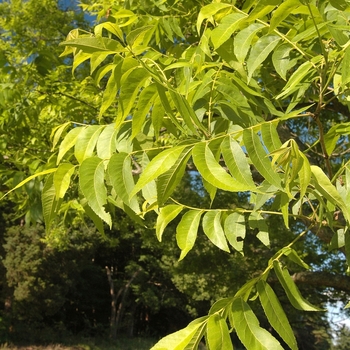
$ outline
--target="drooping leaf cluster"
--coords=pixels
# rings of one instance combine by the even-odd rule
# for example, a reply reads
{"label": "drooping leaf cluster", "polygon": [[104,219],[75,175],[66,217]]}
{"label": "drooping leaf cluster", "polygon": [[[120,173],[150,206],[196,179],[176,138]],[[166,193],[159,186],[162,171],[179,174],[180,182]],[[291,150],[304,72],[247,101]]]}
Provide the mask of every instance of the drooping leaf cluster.
{"label": "drooping leaf cluster", "polygon": [[[261,327],[249,304],[251,296],[256,294],[272,327],[292,350],[297,347],[294,335],[276,295],[268,280],[271,273],[275,275],[291,304],[298,310],[315,311],[320,309],[304,299],[284,263],[286,258],[302,267],[308,268],[293,248],[295,242],[312,232],[319,234],[326,227],[334,234],[333,246],[349,252],[348,225],[350,221],[350,169],[347,158],[336,157],[335,149],[343,149],[350,130],[347,124],[328,125],[323,119],[327,109],[347,108],[350,78],[349,63],[349,5],[347,1],[262,0],[238,2],[215,2],[191,8],[181,0],[155,6],[152,0],[139,7],[131,1],[122,2],[116,1],[108,8],[96,6],[107,19],[95,27],[92,33],[77,29],[73,30],[62,44],[65,48],[63,55],[73,54],[73,72],[83,63],[90,62],[90,73],[96,85],[104,90],[98,117],[89,124],[66,122],[52,132],[53,148],[59,150],[50,160],[57,165],[34,175],[48,175],[42,193],[44,221],[48,230],[64,209],[63,204],[71,184],[77,181],[79,186],[78,204],[102,232],[104,223],[111,227],[113,207],[121,208],[138,223],[148,212],[157,213],[156,234],[160,241],[168,224],[183,213],[175,231],[181,259],[193,248],[200,228],[214,245],[225,252],[236,250],[242,253],[247,228],[259,230],[257,236],[267,247],[271,244],[265,215],[281,215],[287,228],[293,218],[306,225],[291,243],[283,247],[267,262],[265,271],[245,284],[234,296],[215,303],[207,316],[194,320],[188,327],[161,340],[153,349],[171,348],[175,349],[196,348],[204,335],[210,349],[231,348],[230,332],[235,331],[247,349],[283,349],[274,336]],[[219,190],[250,196],[250,206],[230,208],[192,207],[171,197],[187,170],[197,171],[213,203]],[[311,124],[317,138],[303,150],[291,131],[286,138],[281,136],[280,128],[287,128],[301,120]],[[264,208],[265,203],[273,203],[271,211]],[[20,183],[16,188],[28,183],[28,179]],[[87,10],[95,6],[83,5]]]}

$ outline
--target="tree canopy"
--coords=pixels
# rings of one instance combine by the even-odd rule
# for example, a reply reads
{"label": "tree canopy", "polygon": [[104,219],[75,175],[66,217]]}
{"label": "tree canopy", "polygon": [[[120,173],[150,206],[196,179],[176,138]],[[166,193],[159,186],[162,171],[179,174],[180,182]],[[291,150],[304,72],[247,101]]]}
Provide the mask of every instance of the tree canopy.
{"label": "tree canopy", "polygon": [[[50,152],[36,153],[45,146],[37,144],[36,137],[30,141],[35,154],[28,157],[31,162],[29,177],[18,176],[25,152],[12,146],[3,162],[11,162],[12,168],[4,172],[7,180],[3,190],[10,189],[9,196],[24,196],[18,189],[27,185],[27,200],[41,192],[42,218],[48,233],[73,219],[75,211],[87,214],[102,233],[113,225],[117,210],[122,210],[139,225],[149,225],[148,217],[156,215],[155,234],[159,241],[168,239],[165,233],[173,223],[181,262],[197,246],[204,235],[221,254],[246,254],[252,246],[262,243],[266,252],[265,267],[253,276],[249,274],[239,288],[213,304],[208,314],[193,321],[187,327],[160,340],[153,349],[179,349],[196,348],[204,336],[209,349],[232,349],[230,333],[235,333],[247,349],[297,349],[297,342],[276,290],[280,288],[293,307],[301,312],[323,311],[325,305],[315,305],[304,297],[297,286],[304,281],[315,286],[331,287],[344,291],[350,290],[346,264],[350,261],[349,225],[350,221],[349,109],[350,57],[349,24],[350,6],[347,0],[180,1],[114,1],[107,6],[103,1],[81,2],[83,10],[96,13],[99,22],[91,32],[83,28],[74,28],[60,44],[63,52],[57,69],[47,74],[48,53],[43,46],[42,54],[29,59],[29,75],[37,66],[35,74],[43,75],[44,87],[18,83],[32,98],[18,105],[20,122],[14,122],[12,110],[7,109],[2,118],[2,125],[13,123],[24,130],[30,129],[33,113],[48,131],[52,126]],[[316,254],[322,254],[323,246],[339,252],[321,266],[326,271],[329,264],[338,268],[326,272],[316,271],[312,259],[306,263],[299,247],[315,241]],[[3,100],[10,101],[13,88],[18,62],[9,61],[10,44],[3,55],[2,75],[10,80],[4,84]],[[190,184],[194,189],[197,177],[202,181],[199,193],[210,198],[195,205],[190,199],[176,194],[185,176],[191,176]],[[257,298],[271,327],[262,328],[252,305]],[[2,136],[2,145],[17,144],[18,133]],[[35,213],[32,203],[27,202],[33,222],[41,219],[40,205]],[[78,81],[65,83],[65,75],[69,64]],[[40,29],[26,33],[29,39],[41,42]],[[217,199],[224,194],[239,200],[223,202]],[[256,236],[255,242],[247,238],[252,231]],[[290,233],[286,242],[285,231]]]}

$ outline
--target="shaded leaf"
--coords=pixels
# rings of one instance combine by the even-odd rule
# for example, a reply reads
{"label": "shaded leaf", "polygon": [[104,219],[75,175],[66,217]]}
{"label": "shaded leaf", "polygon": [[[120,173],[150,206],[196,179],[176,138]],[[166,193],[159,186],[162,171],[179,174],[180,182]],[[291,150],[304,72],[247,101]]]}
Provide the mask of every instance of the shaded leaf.
{"label": "shaded leaf", "polygon": [[261,279],[257,284],[257,288],[261,304],[263,308],[269,322],[279,335],[289,347],[293,350],[297,350],[298,348],[296,340],[292,329],[290,325],[286,315],[277,297],[270,285]]}
{"label": "shaded leaf", "polygon": [[248,72],[248,82],[255,71],[265,60],[268,56],[274,49],[277,45],[281,39],[279,36],[273,34],[269,34],[259,38],[252,48],[249,55],[247,62],[246,61]]}
{"label": "shaded leaf", "polygon": [[158,205],[163,205],[164,202],[170,197],[174,190],[181,181],[186,169],[187,163],[191,155],[191,149],[185,149],[178,159],[177,159],[175,163],[169,170],[162,174],[158,178],[157,185]]}
{"label": "shaded leaf", "polygon": [[253,164],[263,177],[270,183],[277,187],[282,189],[281,180],[278,174],[274,172],[271,162],[267,155],[265,148],[264,148],[258,135],[254,132],[253,128],[249,128],[244,130],[243,135],[244,144],[248,152],[248,154]]}
{"label": "shaded leaf", "polygon": [[139,204],[136,195],[130,198],[129,194],[135,186],[132,171],[131,159],[129,154],[120,152],[113,155],[109,161],[107,169],[110,181],[116,194],[121,198],[123,202],[135,212],[138,213],[140,212]]}
{"label": "shaded leaf", "polygon": [[57,215],[60,206],[62,202],[62,199],[56,197],[56,191],[53,179],[54,174],[50,174],[46,181],[42,191],[42,199],[43,215],[45,224],[45,228],[48,233],[52,222]]}
{"label": "shaded leaf", "polygon": [[93,211],[104,221],[111,227],[112,223],[110,214],[106,212],[104,207],[107,203],[107,190],[104,181],[105,176],[104,169],[104,165],[103,160],[97,157],[92,157],[84,160],[81,164],[79,170],[79,185],[81,190],[83,194],[87,200],[88,204]]}
{"label": "shaded leaf", "polygon": [[263,28],[265,28],[264,24],[258,23],[252,23],[246,28],[238,32],[234,39],[234,52],[237,58],[240,63],[243,63],[251,47],[251,43],[256,34]]}

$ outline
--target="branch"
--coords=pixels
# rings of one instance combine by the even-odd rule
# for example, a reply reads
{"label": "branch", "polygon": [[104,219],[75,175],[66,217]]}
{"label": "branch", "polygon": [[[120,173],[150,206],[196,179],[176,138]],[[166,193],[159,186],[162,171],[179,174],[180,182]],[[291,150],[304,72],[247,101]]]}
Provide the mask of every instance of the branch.
{"label": "branch", "polygon": [[313,272],[307,271],[302,271],[304,272],[299,272],[292,275],[292,277],[295,283],[300,284],[307,283],[305,284],[311,285],[317,287],[331,287],[341,291],[350,292],[350,276],[343,275],[326,272],[320,271]]}

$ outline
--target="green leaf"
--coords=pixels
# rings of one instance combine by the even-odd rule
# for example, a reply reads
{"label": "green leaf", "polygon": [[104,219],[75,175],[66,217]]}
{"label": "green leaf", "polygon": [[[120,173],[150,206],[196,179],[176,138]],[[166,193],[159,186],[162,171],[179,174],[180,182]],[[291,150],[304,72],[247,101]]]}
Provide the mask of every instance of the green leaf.
{"label": "green leaf", "polygon": [[231,309],[233,298],[224,298],[218,300],[212,305],[208,314],[211,315],[222,312],[224,309],[226,312],[227,308],[229,308]]}
{"label": "green leaf", "polygon": [[198,332],[202,327],[206,325],[208,317],[206,316],[197,319],[191,322],[186,328],[182,329],[163,338],[156,344],[150,350],[184,350],[195,336],[202,338],[202,332]]}
{"label": "green leaf", "polygon": [[292,305],[297,309],[307,311],[321,311],[321,309],[313,305],[303,298],[300,292],[286,268],[282,268],[280,263],[276,260],[273,261],[274,270],[278,278],[278,279],[286,293],[287,296]]}
{"label": "green leaf", "polygon": [[162,174],[158,178],[157,185],[158,205],[162,206],[164,202],[170,197],[174,190],[181,181],[185,172],[188,161],[191,155],[191,149],[185,149],[175,163],[169,170]]}
{"label": "green leaf", "polygon": [[246,349],[263,350],[283,350],[281,344],[268,332],[264,329],[260,327],[259,322],[257,318],[247,303],[241,298],[237,298],[233,301],[232,308],[232,315],[234,322],[234,326],[236,330],[238,336],[240,340]]}
{"label": "green leaf", "polygon": [[141,130],[148,113],[150,112],[153,103],[158,94],[157,93],[157,89],[156,84],[151,84],[143,89],[140,94],[138,100],[136,108],[133,114],[132,123],[132,139],[137,136],[137,135]]}
{"label": "green leaf", "polygon": [[57,215],[60,206],[62,202],[62,199],[56,197],[56,192],[53,180],[53,173],[47,179],[43,188],[42,193],[42,199],[43,215],[45,224],[45,228],[48,233],[52,222]]}
{"label": "green leaf", "polygon": [[[168,95],[166,93],[166,89],[165,91],[164,86],[156,82],[158,94],[164,108],[167,114],[176,127],[182,132],[186,134],[186,132],[182,125],[181,125],[177,119],[177,118],[173,112],[171,107],[169,103]],[[176,95],[175,93],[174,97]]]}
{"label": "green leaf", "polygon": [[235,212],[229,215],[226,219],[224,225],[224,231],[227,239],[234,249],[235,249],[243,254],[243,247],[244,243],[243,241],[245,237],[246,233],[246,228],[245,219],[244,215]]}
{"label": "green leaf", "polygon": [[81,50],[86,53],[105,52],[112,53],[110,54],[117,53],[126,52],[127,50],[121,43],[115,40],[109,38],[98,36],[100,37],[96,37],[90,36],[92,37],[82,37],[74,39],[60,43],[60,45],[65,46],[69,46],[77,48]]}
{"label": "green leaf", "polygon": [[61,163],[54,174],[53,178],[53,182],[55,187],[56,199],[63,198],[70,185],[70,179],[74,172],[75,166],[70,163]]}
{"label": "green leaf", "polygon": [[[116,127],[118,128],[129,114],[132,108],[136,102],[136,98],[138,95],[140,90],[145,84],[146,80],[150,77],[149,73],[146,69],[138,67],[139,68],[133,68],[129,71],[123,75],[122,81],[120,89],[118,104],[118,111],[116,121]],[[124,80],[125,75],[128,77]]]}
{"label": "green leaf", "polygon": [[96,148],[97,152],[97,156],[102,159],[108,159],[114,154],[116,150],[117,144],[116,138],[118,131],[115,127],[115,123],[106,126],[101,133],[98,138]]}
{"label": "green leaf", "polygon": [[1,200],[10,193],[17,189],[21,187],[35,178],[44,175],[49,174],[56,171],[58,169],[56,168],[51,168],[37,173],[26,178],[26,179],[22,181],[0,198],[0,200]]}
{"label": "green leaf", "polygon": [[181,155],[183,151],[188,146],[184,145],[182,146],[176,146],[169,149],[163,151],[153,158],[143,171],[134,189],[130,194],[130,199],[147,184],[153,180],[157,178],[162,174],[169,170],[176,162]]}
{"label": "green leaf", "polygon": [[190,210],[185,213],[182,218],[176,229],[176,238],[178,246],[181,250],[181,254],[179,260],[182,260],[193,247],[197,237],[198,229],[200,221],[203,211],[195,210]]}
{"label": "green leaf", "polygon": [[297,350],[298,348],[296,340],[292,329],[290,325],[286,315],[277,297],[270,285],[264,281],[260,280],[257,285],[257,289],[259,296],[260,301],[269,322],[279,335],[289,347],[293,350]]}
{"label": "green leaf", "polygon": [[300,185],[300,197],[303,198],[306,193],[307,189],[310,184],[311,178],[311,168],[309,162],[309,161],[305,155],[300,151],[299,150],[299,155],[302,160],[302,164],[300,169],[298,173],[298,177]]}
{"label": "green leaf", "polygon": [[59,152],[57,158],[57,163],[55,164],[59,164],[61,160],[68,151],[75,145],[77,138],[81,132],[86,128],[84,127],[76,127],[69,131],[69,132],[65,137],[61,143],[59,148]]}
{"label": "green leaf", "polygon": [[[99,53],[93,53],[92,55],[88,55],[90,56],[90,75],[94,74],[93,73],[100,65],[109,55],[109,53],[101,53],[97,52]],[[76,60],[75,61],[76,63]]]}
{"label": "green leaf", "polygon": [[122,153],[117,153],[112,156],[108,164],[107,170],[111,184],[115,192],[122,200],[122,201],[136,213],[140,212],[139,204],[136,195],[130,198],[129,194],[135,186],[132,171],[131,159],[129,154],[121,152]]}
{"label": "green leaf", "polygon": [[101,118],[106,110],[109,108],[116,99],[118,88],[118,75],[120,67],[121,66],[117,65],[113,67],[113,68],[105,89],[103,93],[103,95],[102,102],[99,114],[99,118]]}
{"label": "green leaf", "polygon": [[289,16],[294,9],[300,6],[300,1],[298,0],[286,0],[278,6],[276,10],[273,13],[272,17],[270,21],[270,26],[269,31],[272,32],[283,20]]}
{"label": "green leaf", "polygon": [[[155,180],[152,180],[148,182],[143,186],[141,191],[142,195],[146,202],[142,205],[144,210],[146,204],[152,205],[153,204],[157,204],[157,189]],[[142,157],[140,163],[142,169],[146,169],[147,167],[150,163],[148,156],[146,152],[143,152]],[[130,199],[133,195],[132,193],[128,196],[130,196]]]}
{"label": "green leaf", "polygon": [[87,158],[92,156],[98,139],[101,133],[105,126],[95,125],[89,125],[82,130],[77,137],[75,145],[75,150],[74,154],[79,163],[80,163]]}
{"label": "green leaf", "polygon": [[65,130],[71,123],[72,122],[67,122],[54,128],[51,133],[50,138],[52,141],[52,147],[51,151],[53,151],[55,148],[62,134]]}
{"label": "green leaf", "polygon": [[247,158],[241,147],[235,139],[230,136],[226,136],[224,140],[221,145],[221,149],[222,153],[225,163],[229,170],[232,176],[240,183],[248,188],[252,190],[256,189],[252,176]]}
{"label": "green leaf", "polygon": [[256,212],[255,211],[250,214],[249,219],[249,226],[254,229],[254,228],[259,230],[259,231],[256,237],[266,246],[268,247],[270,246],[270,242],[268,228],[266,221],[266,219],[260,214],[262,213]]}
{"label": "green leaf", "polygon": [[282,144],[279,137],[278,133],[276,129],[277,125],[274,123],[269,122],[267,123],[263,123],[261,126],[261,133],[264,144],[267,148],[270,153],[275,150],[281,148]]}
{"label": "green leaf", "polygon": [[210,316],[208,320],[207,329],[207,338],[209,349],[216,350],[218,349],[233,350],[233,346],[231,340],[227,324],[225,320],[217,314],[213,314],[215,315]]}
{"label": "green leaf", "polygon": [[86,198],[82,198],[80,202],[87,216],[91,219],[98,230],[103,236],[104,234],[104,224],[100,217],[91,209],[87,202]]}
{"label": "green leaf", "polygon": [[313,66],[312,62],[308,61],[306,62],[305,62],[301,65],[298,68],[292,75],[289,79],[282,92],[274,98],[279,99],[284,98],[291,94],[304,77],[308,74],[310,70]]}
{"label": "green leaf", "polygon": [[254,132],[253,128],[243,130],[243,136],[244,144],[248,152],[248,154],[253,164],[263,177],[270,183],[278,188],[282,189],[281,180],[278,174],[273,171],[272,165],[269,159],[258,135]]}
{"label": "green leaf", "polygon": [[262,18],[263,17],[267,14],[271,13],[273,9],[281,3],[281,0],[260,0],[258,1],[253,1],[254,7],[254,8],[250,13],[248,19],[251,22],[258,18]]}
{"label": "green leaf", "polygon": [[345,11],[348,7],[348,2],[345,0],[331,0],[329,1],[332,6],[341,11]]}
{"label": "green leaf", "polygon": [[284,252],[284,255],[288,257],[289,260],[293,262],[306,269],[308,269],[311,267],[305,263],[300,257],[296,251],[292,248],[288,247]]}
{"label": "green leaf", "polygon": [[225,171],[216,160],[207,142],[199,142],[193,149],[192,154],[194,163],[202,177],[212,185],[221,189],[228,191],[236,192],[243,191],[248,191],[252,189],[251,186],[247,186],[244,184],[238,182]]}
{"label": "green leaf", "polygon": [[137,46],[142,46],[142,50],[144,50],[145,46],[148,45],[147,35],[150,31],[155,29],[154,25],[149,25],[143,27],[137,28],[131,31],[126,37],[126,41],[129,46],[134,50],[135,50],[139,47]]}
{"label": "green leaf", "polygon": [[157,96],[154,101],[152,108],[151,115],[152,124],[154,131],[155,138],[158,139],[159,137],[160,131],[164,124],[165,120],[165,111],[164,106],[162,103],[161,99]]}
{"label": "green leaf", "polygon": [[156,227],[156,235],[159,241],[161,242],[163,233],[168,224],[177,217],[179,213],[183,210],[183,206],[177,205],[173,204],[175,205],[168,205],[160,209],[160,212],[157,218]]}
{"label": "green leaf", "polygon": [[341,68],[342,84],[344,86],[350,82],[350,46],[349,46],[345,49],[345,53],[342,62]]}
{"label": "green leaf", "polygon": [[247,62],[246,61],[248,72],[248,82],[253,75],[253,74],[258,67],[265,61],[268,56],[274,49],[277,45],[281,39],[279,36],[273,34],[269,34],[259,38],[252,48],[249,55]]}
{"label": "green leaf", "polygon": [[226,239],[224,231],[221,224],[221,211],[209,211],[204,215],[203,220],[203,230],[206,235],[214,245],[223,250],[227,252],[230,252]]}
{"label": "green leaf", "polygon": [[344,216],[348,223],[350,223],[350,210],[347,204],[345,203],[335,187],[334,187],[329,179],[322,170],[322,169],[314,165],[311,165],[312,180],[311,183],[319,193],[329,201],[342,210]]}
{"label": "green leaf", "polygon": [[291,69],[297,62],[297,60],[293,59],[291,59],[289,54],[292,49],[292,45],[285,43],[287,44],[282,44],[277,47],[274,51],[272,55],[272,61],[277,73],[282,77],[282,79],[286,80],[286,75],[289,69]]}
{"label": "green leaf", "polygon": [[193,133],[193,134],[198,135],[198,130],[202,130],[205,134],[206,133],[206,129],[204,127],[200,122],[197,116],[194,111],[189,104],[185,97],[174,91],[169,91],[171,97],[174,103],[177,110],[178,110],[186,125]]}
{"label": "green leaf", "polygon": [[74,55],[74,59],[72,67],[72,73],[74,76],[74,73],[77,67],[81,64],[87,60],[91,58],[91,53],[87,53],[82,51],[80,51]]}
{"label": "green leaf", "polygon": [[200,33],[201,26],[203,21],[206,19],[210,18],[221,10],[232,6],[232,5],[224,3],[212,3],[201,8],[201,9],[198,15],[197,24],[197,32]]}
{"label": "green leaf", "polygon": [[211,40],[214,46],[214,50],[221,46],[224,42],[228,40],[231,36],[238,28],[241,21],[246,18],[246,15],[241,13],[236,12],[228,15],[224,17],[219,25],[212,31],[211,36]]}
{"label": "green leaf", "polygon": [[123,32],[117,23],[108,22],[104,22],[99,24],[95,27],[94,31],[97,37],[98,34],[102,35],[102,29],[106,29],[109,32],[113,34],[117,37],[122,41],[124,40]]}
{"label": "green leaf", "polygon": [[258,23],[252,23],[246,28],[238,32],[234,39],[234,51],[235,55],[240,63],[244,63],[244,61],[251,47],[251,43],[253,39],[260,30],[266,27],[262,24]]}
{"label": "green leaf", "polygon": [[79,170],[79,185],[81,190],[83,194],[87,200],[88,204],[95,213],[104,221],[111,227],[112,223],[110,214],[106,212],[104,207],[107,203],[107,191],[106,187],[104,183],[105,175],[104,168],[104,164],[103,160],[97,157],[92,157],[84,160],[81,164]]}

